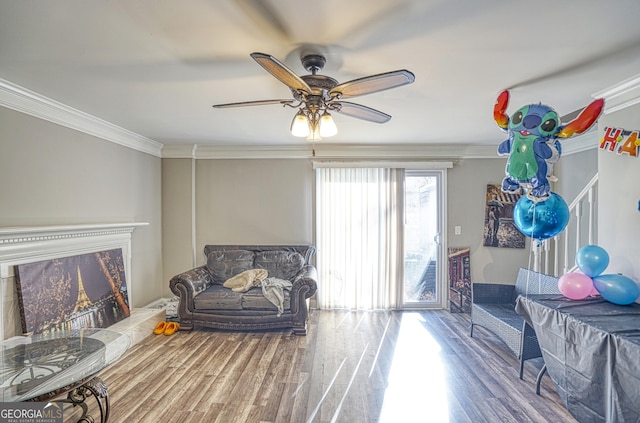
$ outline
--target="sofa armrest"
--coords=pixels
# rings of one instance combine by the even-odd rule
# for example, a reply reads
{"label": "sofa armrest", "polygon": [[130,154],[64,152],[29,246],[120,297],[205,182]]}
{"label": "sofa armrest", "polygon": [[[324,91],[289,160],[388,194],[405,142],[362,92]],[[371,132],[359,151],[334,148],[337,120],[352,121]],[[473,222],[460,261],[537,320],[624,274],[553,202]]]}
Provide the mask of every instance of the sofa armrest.
{"label": "sofa armrest", "polygon": [[292,292],[300,290],[302,287],[306,287],[305,289],[306,293],[305,298],[309,298],[316,292],[317,288],[317,272],[316,268],[312,265],[305,265],[297,275],[293,279]]}
{"label": "sofa armrest", "polygon": [[213,284],[213,279],[206,266],[206,265],[201,266],[174,276],[170,281],[170,287],[171,291],[183,300],[192,301],[193,298]]}
{"label": "sofa armrest", "polygon": [[515,285],[509,285],[489,283],[474,283],[472,285],[472,303],[479,304],[502,304],[511,303],[513,300]]}
{"label": "sofa armrest", "polygon": [[314,295],[317,290],[317,269],[312,265],[305,265],[297,275],[293,278],[290,299],[291,297],[291,310],[295,315],[302,306],[306,311],[306,299],[307,299]]}

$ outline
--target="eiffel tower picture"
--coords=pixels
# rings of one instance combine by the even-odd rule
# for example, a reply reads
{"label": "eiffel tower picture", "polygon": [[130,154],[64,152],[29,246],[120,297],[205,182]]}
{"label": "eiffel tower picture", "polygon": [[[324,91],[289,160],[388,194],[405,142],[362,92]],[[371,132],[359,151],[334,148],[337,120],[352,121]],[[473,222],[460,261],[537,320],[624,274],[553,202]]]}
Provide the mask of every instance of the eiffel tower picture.
{"label": "eiffel tower picture", "polygon": [[[130,316],[130,311],[127,300],[127,291],[125,265],[122,249],[114,249],[17,265],[15,273],[22,328],[22,332],[36,334],[50,331],[71,330],[86,328],[105,328]],[[77,295],[75,292],[77,280]]]}
{"label": "eiffel tower picture", "polygon": [[92,305],[91,301],[85,292],[79,267],[78,265],[77,269],[78,277],[78,295],[74,309],[74,313],[84,310]]}

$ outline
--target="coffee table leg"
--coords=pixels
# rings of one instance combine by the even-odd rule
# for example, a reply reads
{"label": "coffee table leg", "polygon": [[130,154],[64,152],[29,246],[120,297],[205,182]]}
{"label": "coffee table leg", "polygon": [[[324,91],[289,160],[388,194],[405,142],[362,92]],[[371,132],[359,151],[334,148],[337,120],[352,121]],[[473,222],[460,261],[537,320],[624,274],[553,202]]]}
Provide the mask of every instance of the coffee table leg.
{"label": "coffee table leg", "polygon": [[100,423],[108,423],[110,405],[107,387],[104,381],[98,377],[94,377],[84,384],[76,388],[69,392],[66,399],[62,400],[57,400],[56,402],[70,403],[74,406],[80,406],[83,411],[81,418],[78,421],[78,423],[92,423],[95,421],[92,416],[88,415],[88,406],[84,401],[92,395],[95,399],[100,411]]}

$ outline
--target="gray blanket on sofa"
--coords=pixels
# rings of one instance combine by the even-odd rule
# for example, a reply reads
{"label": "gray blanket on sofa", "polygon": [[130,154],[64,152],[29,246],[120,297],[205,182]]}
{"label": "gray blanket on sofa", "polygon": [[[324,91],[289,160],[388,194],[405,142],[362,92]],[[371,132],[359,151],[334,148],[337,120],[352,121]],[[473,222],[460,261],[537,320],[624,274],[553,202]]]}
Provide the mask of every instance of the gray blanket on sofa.
{"label": "gray blanket on sofa", "polygon": [[292,284],[290,281],[277,278],[273,277],[268,277],[260,283],[264,297],[272,303],[278,308],[278,317],[283,313],[284,295],[284,289],[290,290],[292,288]]}

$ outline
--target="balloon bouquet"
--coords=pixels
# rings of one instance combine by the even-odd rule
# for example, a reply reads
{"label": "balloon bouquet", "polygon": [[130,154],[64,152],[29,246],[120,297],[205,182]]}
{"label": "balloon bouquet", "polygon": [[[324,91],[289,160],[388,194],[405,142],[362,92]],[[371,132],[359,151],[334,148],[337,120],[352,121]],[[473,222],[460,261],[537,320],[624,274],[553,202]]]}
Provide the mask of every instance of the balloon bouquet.
{"label": "balloon bouquet", "polygon": [[591,296],[600,294],[606,300],[617,305],[628,305],[637,300],[640,295],[640,287],[631,279],[621,274],[603,274],[609,263],[609,254],[602,248],[595,245],[588,245],[579,249],[576,255],[576,264],[581,272],[566,273],[558,279],[558,288],[565,297],[575,300],[580,300]]}
{"label": "balloon bouquet", "polygon": [[552,173],[553,164],[557,162],[561,155],[561,146],[559,138],[564,139],[583,132],[590,128],[597,120],[604,106],[604,99],[598,99],[589,104],[577,117],[563,126],[556,111],[547,105],[539,104],[530,104],[522,107],[509,117],[505,112],[509,102],[509,93],[506,89],[498,97],[494,109],[494,119],[498,126],[508,133],[508,139],[499,144],[498,155],[509,157],[506,167],[506,176],[503,180],[501,188],[504,192],[518,192],[522,187],[527,195],[519,199],[514,208],[513,217],[515,226],[524,235],[540,241],[554,236],[562,232],[569,222],[569,209],[563,197],[551,191],[549,180],[556,180]]}

